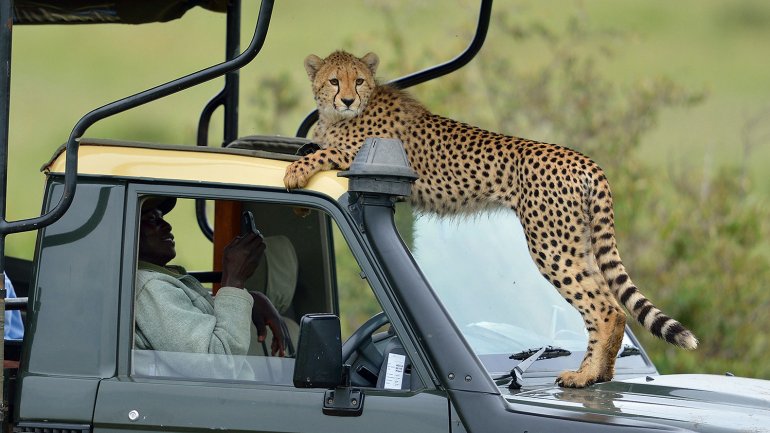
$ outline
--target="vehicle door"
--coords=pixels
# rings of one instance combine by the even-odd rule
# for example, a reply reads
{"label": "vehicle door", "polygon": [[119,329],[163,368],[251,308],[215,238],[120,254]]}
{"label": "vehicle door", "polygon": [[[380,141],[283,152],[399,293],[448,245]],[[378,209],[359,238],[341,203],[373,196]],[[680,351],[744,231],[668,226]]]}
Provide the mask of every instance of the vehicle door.
{"label": "vehicle door", "polygon": [[[93,420],[93,432],[144,431],[207,431],[216,430],[267,432],[385,432],[400,431],[445,432],[449,431],[449,406],[446,394],[434,386],[429,368],[418,354],[393,306],[388,304],[377,268],[367,261],[367,254],[354,229],[334,203],[316,196],[269,191],[241,191],[236,198],[231,190],[193,186],[171,188],[153,184],[128,187],[121,299],[120,342],[117,376],[100,382]],[[135,280],[137,271],[138,223],[143,199],[155,195],[177,197],[175,209],[164,216],[172,224],[177,253],[174,262],[192,269],[212,271],[196,275],[215,293],[218,267],[212,264],[221,256],[198,228],[192,216],[196,199],[206,199],[209,206],[227,199],[231,213],[209,212],[211,218],[232,218],[235,225],[242,210],[251,210],[271,254],[266,253],[247,286],[268,296],[284,318],[288,352],[286,357],[265,356],[262,344],[254,339],[246,355],[224,355],[140,349],[135,336],[136,325]],[[346,417],[323,410],[327,389],[295,388],[292,380],[298,324],[304,314],[333,313],[340,317],[343,341],[372,316],[384,310],[387,325],[369,334],[348,361],[354,364],[354,381],[365,396],[360,412]],[[398,361],[388,365],[387,359]]]}

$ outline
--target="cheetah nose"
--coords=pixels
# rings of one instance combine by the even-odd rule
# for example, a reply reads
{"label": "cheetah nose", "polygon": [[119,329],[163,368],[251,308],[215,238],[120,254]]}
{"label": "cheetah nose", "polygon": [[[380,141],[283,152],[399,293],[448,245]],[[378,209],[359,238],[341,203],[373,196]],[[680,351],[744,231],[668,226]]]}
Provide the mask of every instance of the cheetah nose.
{"label": "cheetah nose", "polygon": [[350,107],[354,101],[354,99],[352,98],[342,98],[341,101],[348,107]]}

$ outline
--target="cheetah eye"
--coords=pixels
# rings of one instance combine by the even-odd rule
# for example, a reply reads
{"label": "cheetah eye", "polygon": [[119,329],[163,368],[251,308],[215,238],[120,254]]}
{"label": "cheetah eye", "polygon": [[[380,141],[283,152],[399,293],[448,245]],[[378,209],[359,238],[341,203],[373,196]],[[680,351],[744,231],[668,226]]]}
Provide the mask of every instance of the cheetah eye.
{"label": "cheetah eye", "polygon": [[339,84],[339,80],[335,78],[333,78],[329,80],[330,84],[331,84],[335,86],[337,86]]}
{"label": "cheetah eye", "polygon": [[362,78],[357,78],[355,82],[356,82],[356,85],[362,85],[364,83],[364,79]]}

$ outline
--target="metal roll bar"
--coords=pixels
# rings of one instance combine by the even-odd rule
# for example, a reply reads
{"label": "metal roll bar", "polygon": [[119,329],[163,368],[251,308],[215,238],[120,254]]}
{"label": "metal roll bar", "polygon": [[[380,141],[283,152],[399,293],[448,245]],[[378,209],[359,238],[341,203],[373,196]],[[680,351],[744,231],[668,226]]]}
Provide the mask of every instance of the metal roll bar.
{"label": "metal roll bar", "polygon": [[[225,74],[225,86],[204,106],[199,119],[196,142],[196,146],[208,146],[208,138],[210,122],[213,114],[220,106],[224,108],[224,128],[222,146],[235,140],[238,136],[239,76],[239,72],[237,69]],[[240,50],[240,36],[241,0],[234,0],[228,4],[226,31],[226,61],[233,60]],[[206,199],[195,199],[195,211],[197,224],[206,238],[213,242],[214,232],[207,218],[205,210]]]}
{"label": "metal roll bar", "polygon": [[[10,106],[11,53],[12,45],[13,1],[0,1],[0,23],[9,23],[0,27],[0,59],[2,63],[0,73],[0,198],[0,224],[5,223],[7,198],[6,199],[7,187],[8,149]],[[0,274],[5,272],[5,240],[6,232],[0,229]],[[0,299],[5,299],[4,283],[0,283]]]}
{"label": "metal roll bar", "polygon": [[[71,133],[66,146],[65,182],[63,194],[59,202],[52,210],[38,217],[10,222],[0,219],[0,236],[18,232],[34,230],[50,225],[61,217],[72,203],[77,183],[77,155],[80,139],[86,130],[96,122],[105,118],[156,100],[210,80],[242,67],[252,60],[260,51],[265,41],[273,6],[275,0],[262,0],[254,35],[246,50],[231,60],[213,66],[103,106],[90,112],[78,121]],[[0,206],[5,206],[5,185],[2,185],[2,198]],[[0,147],[7,147],[7,139]],[[5,178],[7,165],[2,171]],[[9,2],[2,2],[4,6]]]}
{"label": "metal roll bar", "polygon": [[[447,62],[392,80],[387,83],[391,85],[403,89],[428,81],[453,72],[462,67],[472,60],[480,50],[485,40],[489,26],[491,14],[492,0],[482,0],[476,30],[473,39],[463,52],[453,59]],[[309,130],[318,120],[318,111],[314,110],[305,117],[297,131],[296,137],[306,137]]]}
{"label": "metal roll bar", "polygon": [[[224,107],[224,129],[223,146],[237,138],[238,134],[239,77],[238,69],[228,72],[225,76],[225,84],[222,90],[213,97],[204,107],[199,120],[196,145],[201,146],[207,146],[210,120],[215,110],[219,107]],[[240,36],[241,0],[233,0],[228,4],[226,30],[226,62],[234,59],[240,51]]]}

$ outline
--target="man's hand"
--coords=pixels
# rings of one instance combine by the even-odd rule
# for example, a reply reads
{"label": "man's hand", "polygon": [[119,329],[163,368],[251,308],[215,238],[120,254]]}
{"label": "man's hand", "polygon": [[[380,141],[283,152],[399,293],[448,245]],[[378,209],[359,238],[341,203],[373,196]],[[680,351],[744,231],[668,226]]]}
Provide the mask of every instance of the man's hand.
{"label": "man's hand", "polygon": [[265,295],[260,292],[253,291],[248,293],[250,293],[254,300],[254,305],[252,311],[252,320],[258,332],[258,341],[264,342],[266,335],[266,326],[269,327],[273,335],[271,346],[271,356],[277,355],[281,357],[285,356],[285,343],[281,317],[275,307]]}
{"label": "man's hand", "polygon": [[248,234],[238,236],[224,248],[223,257],[223,265],[222,284],[225,286],[244,288],[245,282],[255,271],[264,253],[266,246],[262,237],[253,233],[246,233]]}

